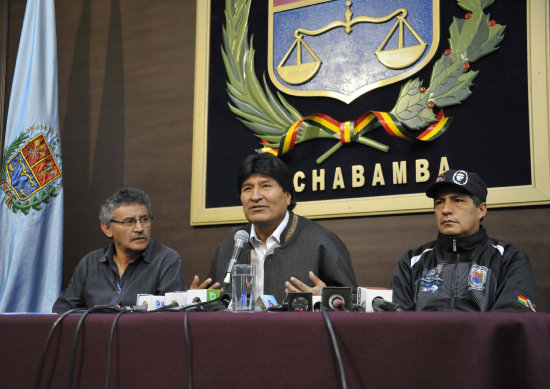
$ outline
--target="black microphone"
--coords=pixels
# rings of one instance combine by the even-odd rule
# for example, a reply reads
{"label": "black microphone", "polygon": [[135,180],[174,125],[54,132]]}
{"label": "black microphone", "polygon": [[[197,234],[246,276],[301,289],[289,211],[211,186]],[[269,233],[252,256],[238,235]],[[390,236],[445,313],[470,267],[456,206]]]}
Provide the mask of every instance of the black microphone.
{"label": "black microphone", "polygon": [[384,298],[380,297],[375,297],[372,301],[372,306],[374,311],[395,311],[402,312],[403,310],[399,305],[393,302],[385,300]]}
{"label": "black microphone", "polygon": [[249,235],[245,230],[240,230],[234,233],[234,243],[235,241],[233,253],[227,268],[225,278],[224,278],[221,290],[226,290],[229,285],[231,279],[231,275],[232,269],[238,258],[242,249],[247,241],[249,240]]}
{"label": "black microphone", "polygon": [[225,307],[226,309],[230,305],[232,297],[229,294],[225,293],[223,294],[221,294],[220,297],[219,296],[221,302]]}
{"label": "black microphone", "polygon": [[309,311],[310,309],[308,302],[304,297],[298,297],[293,300],[293,301],[289,310],[292,311],[299,311],[297,312]]}
{"label": "black microphone", "polygon": [[324,286],[321,291],[321,310],[326,311],[350,311],[352,308],[352,293],[350,287],[330,287]]}
{"label": "black microphone", "polygon": [[331,309],[338,311],[345,310],[345,300],[341,295],[337,294],[333,294],[329,299],[328,304]]}

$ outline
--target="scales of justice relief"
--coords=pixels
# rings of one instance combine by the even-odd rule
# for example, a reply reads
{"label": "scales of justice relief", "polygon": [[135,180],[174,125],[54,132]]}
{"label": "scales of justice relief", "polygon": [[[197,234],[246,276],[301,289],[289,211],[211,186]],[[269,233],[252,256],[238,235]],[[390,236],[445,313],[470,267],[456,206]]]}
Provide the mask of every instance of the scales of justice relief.
{"label": "scales of justice relief", "polygon": [[[305,83],[313,78],[317,73],[321,65],[322,61],[307,44],[304,39],[304,35],[311,37],[320,35],[337,28],[344,28],[346,33],[350,34],[354,25],[362,23],[373,23],[377,24],[384,23],[393,19],[397,19],[391,30],[374,53],[381,64],[391,69],[403,69],[410,66],[420,59],[428,45],[406,20],[408,12],[403,7],[384,17],[359,16],[352,19],[351,1],[346,1],[345,21],[334,21],[319,29],[313,31],[299,28],[294,31],[294,42],[276,68],[278,75],[288,84],[297,85]],[[406,27],[419,44],[404,46],[404,27]],[[396,32],[398,30],[397,48],[389,49],[385,48],[388,42]],[[306,63],[302,62],[302,45],[308,52],[314,61]],[[296,49],[296,64],[286,64],[288,58]]]}

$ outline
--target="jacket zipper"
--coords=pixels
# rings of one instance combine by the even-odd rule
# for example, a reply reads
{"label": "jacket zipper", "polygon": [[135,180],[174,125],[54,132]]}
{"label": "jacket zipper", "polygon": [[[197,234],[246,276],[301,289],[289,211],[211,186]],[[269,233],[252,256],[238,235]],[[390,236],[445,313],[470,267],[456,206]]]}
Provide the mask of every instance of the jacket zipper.
{"label": "jacket zipper", "polygon": [[459,254],[457,250],[456,241],[455,237],[454,239],[453,237],[452,245],[452,249],[453,253],[456,253],[456,263],[453,269],[452,279],[451,290],[451,302],[450,311],[454,310],[456,293],[456,289],[457,282],[456,278],[458,272],[457,271],[459,260]]}

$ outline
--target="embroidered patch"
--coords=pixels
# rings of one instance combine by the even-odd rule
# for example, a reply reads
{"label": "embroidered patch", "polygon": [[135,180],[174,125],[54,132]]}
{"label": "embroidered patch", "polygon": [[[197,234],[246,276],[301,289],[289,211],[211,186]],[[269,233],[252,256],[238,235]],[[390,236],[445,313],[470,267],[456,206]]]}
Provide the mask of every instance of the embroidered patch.
{"label": "embroidered patch", "polygon": [[42,211],[49,204],[51,199],[59,194],[62,188],[61,147],[59,137],[56,131],[47,125],[36,124],[21,132],[19,136],[5,149],[4,159],[0,161],[0,190],[4,191],[3,201],[12,212],[16,213],[20,211],[27,216],[31,210]]}
{"label": "embroidered patch", "polygon": [[531,310],[531,311],[536,312],[535,306],[531,301],[531,300],[522,295],[518,295],[517,300],[518,303],[526,307]]}
{"label": "embroidered patch", "polygon": [[40,134],[24,145],[6,165],[6,169],[9,186],[20,200],[28,200],[32,195],[41,190],[54,180],[61,176],[61,171],[46,139],[44,134]]}
{"label": "embroidered patch", "polygon": [[458,170],[460,171],[456,171],[453,176],[453,180],[456,184],[461,185],[466,185],[466,184],[468,181],[468,177],[467,173],[463,170]]}
{"label": "embroidered patch", "polygon": [[485,290],[485,284],[487,280],[488,268],[483,266],[473,264],[471,268],[469,274],[469,290]]}
{"label": "embroidered patch", "polygon": [[443,268],[442,263],[436,267],[431,269],[425,268],[423,271],[423,276],[420,280],[420,292],[433,292],[437,291],[439,287],[443,284],[443,280],[441,276]]}

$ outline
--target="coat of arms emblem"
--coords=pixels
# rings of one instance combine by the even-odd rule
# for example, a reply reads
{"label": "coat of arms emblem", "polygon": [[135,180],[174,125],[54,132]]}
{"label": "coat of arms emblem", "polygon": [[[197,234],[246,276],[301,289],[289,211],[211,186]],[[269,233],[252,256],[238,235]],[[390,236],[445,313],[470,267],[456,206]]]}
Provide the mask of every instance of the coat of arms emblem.
{"label": "coat of arms emblem", "polygon": [[9,209],[15,213],[20,211],[24,214],[29,214],[31,208],[39,212],[42,208],[42,204],[47,204],[51,197],[57,196],[61,185],[62,168],[60,162],[60,146],[59,139],[55,131],[48,126],[38,125],[29,128],[18,136],[6,149],[0,172],[0,188],[4,193],[4,200]]}
{"label": "coat of arms emblem", "polygon": [[226,24],[222,54],[228,78],[229,109],[263,142],[260,151],[283,155],[302,142],[322,138],[334,139],[337,143],[315,161],[320,164],[347,143],[356,142],[387,153],[390,147],[366,135],[381,127],[391,136],[406,140],[433,141],[443,134],[451,124],[452,118],[445,116],[443,108],[461,103],[471,95],[470,88],[478,72],[471,69],[471,64],[497,49],[503,38],[504,27],[483,11],[495,0],[457,0],[458,6],[465,10],[464,18],[454,18],[450,26],[449,46],[433,64],[431,77],[428,84],[417,78],[409,78],[429,63],[435,55],[439,41],[439,0],[394,0],[390,1],[342,0],[269,0],[268,72],[273,85],[283,92],[299,96],[327,96],[349,103],[369,90],[405,79],[393,108],[383,111],[366,109],[363,115],[355,119],[341,122],[321,113],[303,115],[279,93],[273,94],[264,75],[263,86],[256,76],[253,42],[248,36],[248,22],[251,0],[227,0],[226,5]]}
{"label": "coat of arms emblem", "polygon": [[409,77],[421,69],[434,57],[439,41],[439,0],[360,1],[339,0],[295,1],[271,0],[269,15],[268,61],[270,78],[276,87],[286,93],[303,96],[327,96],[349,103],[368,91]]}

